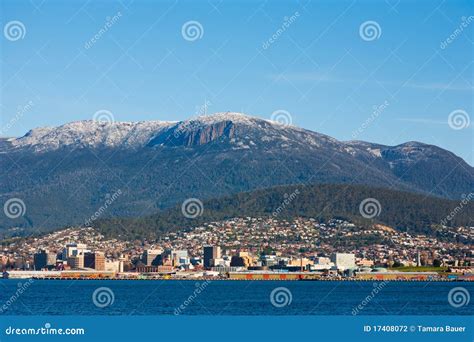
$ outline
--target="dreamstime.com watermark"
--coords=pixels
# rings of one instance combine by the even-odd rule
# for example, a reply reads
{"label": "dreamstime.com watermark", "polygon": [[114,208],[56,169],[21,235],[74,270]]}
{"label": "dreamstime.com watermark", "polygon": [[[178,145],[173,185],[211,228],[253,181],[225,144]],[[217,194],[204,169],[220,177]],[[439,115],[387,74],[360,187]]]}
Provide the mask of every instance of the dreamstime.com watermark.
{"label": "dreamstime.com watermark", "polygon": [[207,115],[207,111],[210,105],[211,107],[212,103],[210,100],[206,100],[204,103],[204,104],[197,106],[196,107],[195,115],[199,117],[200,116]]}
{"label": "dreamstime.com watermark", "polygon": [[374,283],[374,287],[370,293],[363,299],[361,303],[352,309],[352,315],[354,316],[358,314],[374,299],[377,295],[388,283],[388,281],[383,281],[379,283]]}
{"label": "dreamstime.com watermark", "polygon": [[371,114],[357,129],[352,132],[352,138],[355,139],[369,127],[389,105],[389,103],[386,99],[382,104],[377,106],[375,105],[373,106],[373,110]]}
{"label": "dreamstime.com watermark", "polygon": [[17,328],[10,326],[5,329],[5,334],[8,335],[85,335],[85,328],[53,328],[50,323],[44,323],[44,327],[34,328]]}
{"label": "dreamstime.com watermark", "polygon": [[19,120],[28,112],[34,107],[35,103],[31,100],[24,105],[18,107],[14,117],[10,119],[7,123],[0,128],[0,135],[5,135],[12,127],[16,125]]}
{"label": "dreamstime.com watermark", "polygon": [[473,194],[472,192],[467,195],[463,196],[463,198],[459,204],[459,205],[454,208],[445,218],[440,221],[443,226],[447,226],[448,222],[452,220],[457,214],[461,212],[464,208],[474,197],[474,192]]}
{"label": "dreamstime.com watermark", "polygon": [[262,44],[262,48],[265,50],[269,48],[273,43],[277,41],[284,32],[297,20],[300,15],[301,14],[297,11],[290,16],[286,16],[283,18],[283,22],[281,26],[264,42]]}
{"label": "dreamstime.com watermark", "polygon": [[178,138],[186,132],[194,129],[199,127],[201,125],[200,124],[197,120],[193,120],[196,118],[207,115],[208,109],[211,105],[212,107],[212,102],[208,100],[207,99],[204,103],[195,107],[195,116],[194,119],[193,119],[187,120],[179,124],[175,130],[174,129],[173,136],[176,138]]}
{"label": "dreamstime.com watermark", "polygon": [[444,50],[445,48],[446,50],[447,46],[456,40],[458,36],[460,36],[464,31],[474,20],[474,16],[470,15],[472,16],[467,17],[463,16],[461,19],[461,23],[460,24],[445,40],[440,43],[440,48]]}
{"label": "dreamstime.com watermark", "polygon": [[290,194],[285,193],[284,195],[284,199],[280,205],[273,211],[272,216],[275,217],[277,216],[291,203],[300,193],[299,189],[297,189]]}
{"label": "dreamstime.com watermark", "polygon": [[84,45],[85,50],[89,49],[102,38],[102,36],[108,32],[116,23],[122,17],[122,13],[120,11],[111,17],[107,17],[106,20],[105,24],[100,28],[98,32],[93,35]]}
{"label": "dreamstime.com watermark", "polygon": [[2,306],[0,306],[0,314],[1,314],[8,310],[9,307],[18,300],[23,293],[29,288],[34,281],[33,279],[28,279],[27,281],[22,283],[18,283],[18,287],[14,294],[13,294],[4,302]]}
{"label": "dreamstime.com watermark", "polygon": [[121,189],[119,189],[111,195],[109,194],[106,195],[106,199],[104,204],[89,218],[85,221],[85,226],[90,226],[92,222],[93,222],[99,218],[107,209],[111,204],[115,202],[115,201],[122,193]]}
{"label": "dreamstime.com watermark", "polygon": [[199,295],[208,287],[211,282],[210,280],[206,280],[203,282],[196,282],[195,287],[196,285],[196,287],[192,293],[181,305],[174,310],[174,315],[178,316],[178,315],[182,314],[187,307],[194,302]]}

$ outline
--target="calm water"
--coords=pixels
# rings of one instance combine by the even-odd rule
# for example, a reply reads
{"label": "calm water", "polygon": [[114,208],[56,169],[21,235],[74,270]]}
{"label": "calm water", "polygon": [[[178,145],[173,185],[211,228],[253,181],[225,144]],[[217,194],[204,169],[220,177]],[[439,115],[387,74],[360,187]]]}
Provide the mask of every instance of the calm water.
{"label": "calm water", "polygon": [[[187,315],[351,315],[356,307],[361,304],[360,315],[472,315],[474,311],[474,283],[462,282],[393,282],[381,287],[380,283],[364,282],[238,281],[212,281],[210,283],[187,281],[75,281],[34,280],[28,287],[24,285],[27,280],[0,280],[0,305],[7,303],[2,309],[3,314],[16,315],[172,315],[177,313]],[[473,299],[466,305],[456,308],[450,305],[448,299],[449,290],[460,286]],[[12,298],[21,286],[25,291],[16,298]],[[96,301],[97,305],[110,304],[104,307],[98,307],[94,302],[93,297],[96,290]],[[379,291],[369,300],[363,301],[373,294],[376,287]],[[279,307],[272,304],[271,297],[275,289],[274,304],[283,306]],[[109,303],[113,295],[113,303]]]}

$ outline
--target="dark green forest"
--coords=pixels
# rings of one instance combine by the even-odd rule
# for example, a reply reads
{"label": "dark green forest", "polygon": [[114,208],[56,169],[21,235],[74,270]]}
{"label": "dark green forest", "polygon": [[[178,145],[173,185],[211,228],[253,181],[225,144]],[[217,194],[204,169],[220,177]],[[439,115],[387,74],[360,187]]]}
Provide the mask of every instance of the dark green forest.
{"label": "dark green forest", "polygon": [[[448,200],[424,195],[356,185],[344,185],[324,184],[322,185],[309,185],[281,186],[204,201],[202,215],[192,219],[183,216],[180,205],[147,217],[102,219],[94,222],[93,226],[105,235],[127,239],[159,238],[163,233],[191,228],[207,222],[217,221],[237,217],[274,217],[278,219],[289,219],[297,217],[311,217],[323,222],[333,218],[347,219],[365,228],[377,223],[388,225],[398,230],[421,234],[434,235],[442,222],[457,207],[463,206],[452,219],[446,221],[448,226],[473,226],[474,203],[470,202],[463,204],[459,201]],[[380,214],[372,219],[364,218],[359,211],[359,205],[365,198],[375,198],[380,204]]]}

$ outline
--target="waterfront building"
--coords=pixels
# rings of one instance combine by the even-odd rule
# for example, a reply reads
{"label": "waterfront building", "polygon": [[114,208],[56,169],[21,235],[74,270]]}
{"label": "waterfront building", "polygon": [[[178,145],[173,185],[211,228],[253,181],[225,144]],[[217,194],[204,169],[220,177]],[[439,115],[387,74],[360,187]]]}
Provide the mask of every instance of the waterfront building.
{"label": "waterfront building", "polygon": [[216,267],[211,267],[211,271],[216,272],[217,272],[220,274],[225,274],[231,272],[235,272],[242,271],[243,269],[242,267],[238,267],[222,266],[214,266]]}
{"label": "waterfront building", "polygon": [[331,263],[331,259],[327,257],[316,257],[315,260],[315,264],[322,265],[327,265],[331,264],[334,265]]}
{"label": "waterfront building", "polygon": [[380,281],[387,280],[416,280],[420,281],[439,280],[441,276],[436,272],[397,272],[393,271],[389,272],[385,271],[385,272],[381,271],[377,272],[371,271],[373,272],[356,272],[356,278],[363,280],[376,280]]}
{"label": "waterfront building", "polygon": [[221,258],[221,252],[220,247],[216,246],[204,246],[203,251],[203,259],[204,267],[209,269],[212,265],[212,260]]}
{"label": "waterfront building", "polygon": [[193,266],[197,266],[202,265],[202,258],[198,257],[192,257],[190,258],[190,262]]}
{"label": "waterfront building", "polygon": [[77,269],[84,268],[84,254],[76,254],[78,255],[73,255],[69,257],[68,256],[67,262],[68,266],[72,269]]}
{"label": "waterfront building", "polygon": [[39,252],[34,254],[34,269],[37,270],[41,270],[45,268],[51,268],[55,266],[56,262],[56,255],[55,253],[51,253],[47,250],[40,250]]}
{"label": "waterfront building", "polygon": [[231,267],[244,267],[246,268],[253,264],[252,263],[253,259],[252,258],[248,253],[249,252],[238,252],[240,253],[236,256],[232,256],[230,264]]}
{"label": "waterfront building", "polygon": [[90,252],[86,252],[84,255],[84,267],[88,268],[92,268],[96,270],[103,271],[105,270],[105,257],[104,253],[100,252],[94,252],[96,253]]}
{"label": "waterfront building", "polygon": [[136,271],[139,273],[172,273],[174,272],[174,268],[171,266],[165,266],[161,265],[159,266],[155,266],[139,265],[141,266],[137,266]]}
{"label": "waterfront building", "polygon": [[314,263],[314,262],[306,258],[299,258],[295,259],[291,259],[288,263],[287,266],[296,267],[300,267],[301,269],[309,267],[307,266],[309,265],[313,265]]}
{"label": "waterfront building", "polygon": [[229,266],[230,264],[230,262],[228,262],[222,258],[216,258],[211,260],[211,267],[218,267],[223,266],[221,267]]}
{"label": "waterfront building", "polygon": [[371,260],[365,259],[363,258],[357,261],[357,265],[363,267],[372,267],[374,264],[375,263]]}
{"label": "waterfront building", "polygon": [[262,264],[262,266],[273,266],[278,265],[278,260],[276,255],[263,255],[260,257]]}
{"label": "waterfront building", "polygon": [[149,249],[144,251],[143,258],[143,263],[147,266],[157,266],[161,264],[162,264],[162,255],[163,251],[160,249]]}
{"label": "waterfront building", "polygon": [[85,254],[86,252],[90,252],[87,250],[87,246],[86,244],[78,243],[68,243],[64,249],[63,252],[62,259],[67,261],[69,257],[74,256],[81,254]]}
{"label": "waterfront building", "polygon": [[333,253],[331,256],[331,260],[335,265],[338,270],[345,270],[349,268],[355,268],[355,255],[351,253]]}
{"label": "waterfront building", "polygon": [[178,266],[185,265],[190,263],[187,250],[180,250],[166,249],[164,253],[162,255],[163,265],[167,265]]}
{"label": "waterfront building", "polygon": [[112,272],[119,272],[120,270],[121,265],[123,265],[123,263],[119,260],[107,260],[109,259],[105,260],[105,271]]}

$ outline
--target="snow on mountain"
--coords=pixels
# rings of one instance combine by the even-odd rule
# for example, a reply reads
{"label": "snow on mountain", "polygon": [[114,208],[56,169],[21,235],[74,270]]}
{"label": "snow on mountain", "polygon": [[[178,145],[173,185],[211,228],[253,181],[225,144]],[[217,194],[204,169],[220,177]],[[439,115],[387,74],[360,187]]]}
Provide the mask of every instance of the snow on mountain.
{"label": "snow on mountain", "polygon": [[206,144],[218,140],[229,143],[233,145],[232,149],[249,149],[261,145],[285,148],[300,146],[306,148],[319,148],[323,146],[331,146],[340,150],[342,144],[335,139],[323,134],[317,133],[290,125],[286,125],[273,121],[250,116],[241,113],[231,112],[224,112],[206,116],[201,116],[187,120],[181,121],[162,134],[156,136],[150,141],[149,146],[168,146],[172,147],[181,146],[194,146]]}
{"label": "snow on mountain", "polygon": [[82,147],[118,147],[120,146],[133,148],[145,145],[154,135],[176,123],[172,122],[152,121],[140,122],[103,122],[88,120],[72,122],[58,127],[50,127],[36,128],[31,130],[22,137],[9,140],[13,148],[31,148],[37,152],[41,152],[51,150],[55,150],[65,146]]}
{"label": "snow on mountain", "polygon": [[258,118],[235,112],[222,112],[211,115],[207,115],[177,122],[153,121],[131,122],[104,122],[88,120],[71,122],[58,127],[44,127],[32,129],[22,137],[7,139],[12,148],[31,149],[36,152],[44,152],[66,147],[82,148],[86,147],[93,148],[113,147],[128,148],[137,148],[145,146],[164,145],[176,146],[181,145],[191,146],[208,143],[226,135],[230,144],[234,145],[234,149],[246,149],[256,146],[259,142],[264,144],[273,143],[278,145],[282,148],[287,148],[295,144],[317,148],[324,146],[331,146],[343,152],[343,144],[331,137],[294,126],[286,125],[273,121]]}
{"label": "snow on mountain", "polygon": [[11,149],[28,149],[37,152],[44,152],[57,150],[64,147],[83,148],[113,148],[134,149],[142,147],[165,146],[171,147],[184,146],[199,146],[215,141],[225,142],[231,145],[231,149],[251,149],[263,146],[267,148],[310,150],[317,152],[324,150],[334,153],[340,153],[353,157],[387,159],[392,163],[405,163],[422,159],[438,154],[440,149],[433,146],[415,142],[409,142],[396,146],[388,146],[360,141],[341,142],[329,136],[297,127],[234,112],[222,112],[211,115],[202,116],[178,122],[162,121],[118,122],[104,122],[88,120],[68,123],[58,127],[45,127],[32,129],[22,137],[5,139],[0,143],[0,150],[5,151]]}

